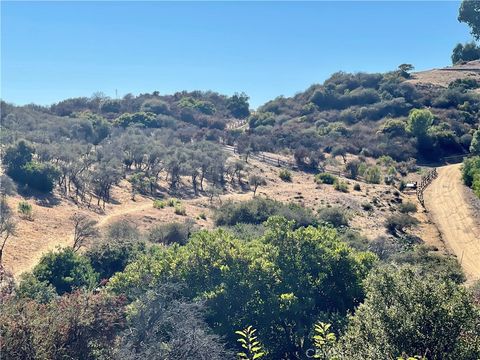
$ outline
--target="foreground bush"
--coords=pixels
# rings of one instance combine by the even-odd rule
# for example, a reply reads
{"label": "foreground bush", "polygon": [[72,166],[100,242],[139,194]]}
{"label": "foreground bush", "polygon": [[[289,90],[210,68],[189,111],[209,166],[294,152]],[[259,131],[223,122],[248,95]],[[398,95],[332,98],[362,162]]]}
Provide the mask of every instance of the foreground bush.
{"label": "foreground bush", "polygon": [[2,304],[2,311],[0,311],[0,325],[1,351],[2,358],[14,360],[39,359],[84,359],[88,360],[99,359],[112,359],[114,342],[118,333],[124,326],[124,303],[120,298],[104,294],[89,294],[81,292],[75,292],[61,297],[46,304],[41,304],[34,301],[17,301],[13,298]]}
{"label": "foreground bush", "polygon": [[425,355],[429,359],[455,360],[460,359],[477,359],[480,355],[480,336],[478,331],[480,324],[480,309],[474,304],[472,295],[463,287],[445,279],[439,279],[431,275],[419,275],[414,268],[408,267],[402,268],[388,267],[374,272],[368,277],[366,302],[360,305],[351,319],[347,332],[343,340],[346,350],[345,359],[357,359],[360,353],[363,358],[374,359],[395,358],[403,353]]}
{"label": "foreground bush", "polygon": [[310,331],[321,314],[332,313],[345,314],[359,304],[363,297],[362,282],[375,259],[372,254],[356,252],[340,241],[335,230],[327,228],[301,228],[293,231],[293,224],[281,218],[274,217],[269,219],[264,237],[247,241],[235,239],[227,232],[220,230],[209,232],[204,231],[194,234],[186,245],[157,249],[152,256],[144,256],[128,266],[125,271],[114,276],[110,283],[111,290],[119,294],[125,294],[133,299],[141,292],[156,288],[165,282],[178,281],[185,283],[184,293],[188,298],[205,299],[207,308],[207,322],[219,334],[225,337],[231,346],[235,346],[236,340],[234,332],[249,322],[257,329],[273,359],[292,358],[310,344]]}
{"label": "foreground bush", "polygon": [[96,284],[98,280],[98,275],[93,269],[87,258],[74,252],[71,248],[67,248],[57,252],[50,252],[43,256],[40,261],[35,267],[32,272],[33,277],[40,282],[44,282],[52,285],[58,294],[61,295],[67,292],[71,292],[75,289],[84,288],[92,289]]}

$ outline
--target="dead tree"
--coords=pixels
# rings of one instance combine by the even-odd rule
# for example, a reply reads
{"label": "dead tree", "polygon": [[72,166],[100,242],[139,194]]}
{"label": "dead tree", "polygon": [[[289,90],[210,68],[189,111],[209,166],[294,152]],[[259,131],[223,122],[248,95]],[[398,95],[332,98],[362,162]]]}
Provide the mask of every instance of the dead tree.
{"label": "dead tree", "polygon": [[71,218],[74,224],[74,233],[73,250],[76,251],[86,244],[87,241],[99,235],[99,232],[96,226],[98,222],[87,215],[79,213],[75,213]]}

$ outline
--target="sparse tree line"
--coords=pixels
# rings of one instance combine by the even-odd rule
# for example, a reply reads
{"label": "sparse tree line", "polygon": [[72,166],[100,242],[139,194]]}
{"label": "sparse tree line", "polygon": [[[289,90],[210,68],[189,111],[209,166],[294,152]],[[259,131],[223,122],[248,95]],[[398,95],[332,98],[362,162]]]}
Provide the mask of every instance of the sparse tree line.
{"label": "sparse tree line", "polygon": [[69,196],[79,202],[91,205],[95,199],[98,206],[103,205],[111,200],[111,191],[122,179],[126,179],[131,183],[132,199],[137,194],[156,196],[160,179],[167,181],[170,191],[179,190],[180,184],[188,190],[181,178],[189,178],[189,186],[195,195],[202,191],[209,191],[206,185],[221,189],[228,183],[233,185],[244,186],[250,181],[254,191],[265,182],[262,177],[255,175],[248,177],[248,165],[242,160],[229,160],[219,145],[208,141],[195,141],[184,143],[174,137],[174,133],[167,136],[158,131],[148,131],[139,128],[131,127],[124,130],[118,130],[97,145],[68,142],[35,145],[23,140],[5,148],[3,159],[7,174],[18,183],[43,192],[49,192],[56,186],[64,196]]}

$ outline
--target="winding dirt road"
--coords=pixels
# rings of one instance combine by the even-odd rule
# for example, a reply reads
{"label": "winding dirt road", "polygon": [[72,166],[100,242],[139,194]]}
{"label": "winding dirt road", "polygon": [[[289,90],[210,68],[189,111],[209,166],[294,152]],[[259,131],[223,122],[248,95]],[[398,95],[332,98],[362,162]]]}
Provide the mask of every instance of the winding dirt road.
{"label": "winding dirt road", "polygon": [[456,255],[466,274],[468,280],[472,281],[480,278],[480,214],[471,205],[470,200],[467,196],[465,187],[462,182],[461,175],[461,164],[455,164],[438,168],[438,178],[434,180],[424,193],[425,205],[432,217],[441,234],[447,248],[450,252]]}

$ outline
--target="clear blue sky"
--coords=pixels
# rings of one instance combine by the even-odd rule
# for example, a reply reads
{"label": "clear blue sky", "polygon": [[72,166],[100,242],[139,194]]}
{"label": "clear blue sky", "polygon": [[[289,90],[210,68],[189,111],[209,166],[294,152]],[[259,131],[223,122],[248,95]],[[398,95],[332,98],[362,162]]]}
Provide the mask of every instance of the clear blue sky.
{"label": "clear blue sky", "polygon": [[68,97],[89,96],[97,90],[114,97],[116,88],[120,97],[129,92],[135,94],[157,90],[164,94],[182,90],[212,90],[227,94],[244,90],[251,98],[251,104],[255,107],[279,95],[290,96],[314,83],[321,82],[335,71],[384,71],[394,69],[399,63],[413,63],[419,70],[448,65],[453,45],[471,39],[468,27],[457,22],[459,2],[257,2],[9,2],[1,1],[1,87],[3,100],[19,104],[31,103],[49,104]]}

